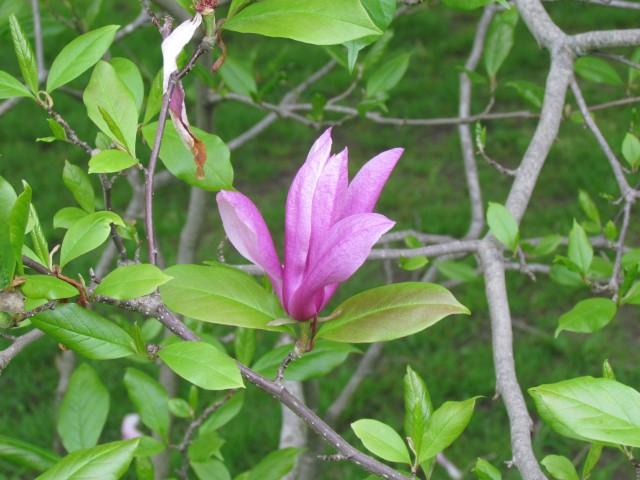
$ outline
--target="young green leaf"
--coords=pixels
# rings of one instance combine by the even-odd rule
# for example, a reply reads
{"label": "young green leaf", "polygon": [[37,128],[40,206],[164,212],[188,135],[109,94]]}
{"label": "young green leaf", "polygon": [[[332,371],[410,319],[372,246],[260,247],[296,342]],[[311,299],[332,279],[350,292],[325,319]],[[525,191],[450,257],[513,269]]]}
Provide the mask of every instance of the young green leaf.
{"label": "young green leaf", "polygon": [[468,282],[478,280],[479,276],[474,268],[466,263],[460,261],[448,260],[437,263],[437,268],[442,275],[449,279],[464,282]]}
{"label": "young green leaf", "polygon": [[51,268],[51,262],[48,247],[48,243],[44,235],[36,210],[32,202],[30,206],[30,220],[33,224],[30,234],[33,246],[38,259],[41,264],[50,268]]}
{"label": "young green leaf", "polygon": [[127,153],[121,151],[116,149],[111,149],[107,150],[103,150],[89,160],[89,174],[96,173],[112,173],[124,170],[137,164],[138,160]]}
{"label": "young green leaf", "polygon": [[631,133],[626,133],[622,145],[622,154],[625,159],[632,169],[636,169],[640,160],[640,141],[637,136]]}
{"label": "young green leaf", "polygon": [[7,99],[17,97],[33,97],[33,94],[21,83],[14,77],[5,71],[0,70],[0,99]]}
{"label": "young green leaf", "polygon": [[303,450],[295,448],[286,448],[279,450],[273,451],[261,460],[250,472],[245,480],[280,480],[290,472],[293,468],[297,457]]}
{"label": "young green leaf", "polygon": [[240,388],[244,386],[239,369],[235,361],[213,346],[204,342],[178,342],[167,346],[159,351],[158,356],[177,374],[188,381],[201,388],[208,390],[221,390],[235,388]]}
{"label": "young green leaf", "polygon": [[631,286],[619,303],[622,305],[627,304],[640,305],[640,281]]}
{"label": "young green leaf", "polygon": [[[224,29],[243,33],[253,33],[273,37],[282,37],[317,45],[328,45],[341,44],[345,42],[370,35],[381,35],[382,31],[373,22],[359,0],[309,0],[302,2],[295,0],[271,0],[267,3],[261,2],[254,3],[243,9],[225,22]],[[308,27],[313,24],[313,28]]]}
{"label": "young green leaf", "polygon": [[71,192],[78,203],[84,210],[90,213],[95,212],[95,194],[88,175],[83,169],[66,161],[63,170],[63,181],[68,190]]}
{"label": "young green leaf", "polygon": [[285,314],[276,297],[265,290],[249,275],[236,269],[216,264],[212,267],[191,265],[176,265],[164,271],[174,279],[160,287],[160,293],[163,300],[170,309],[178,313],[200,320],[213,323],[278,331],[282,331],[283,327],[272,327],[267,324],[274,319],[285,317]]}
{"label": "young green leaf", "polygon": [[520,80],[522,81],[515,81],[507,82],[504,86],[514,88],[520,97],[536,108],[541,110],[544,96],[544,88],[531,82]]}
{"label": "young green leaf", "polygon": [[79,220],[84,217],[88,215],[87,211],[76,207],[65,207],[56,212],[53,218],[53,227],[57,229],[58,228],[68,229]]}
{"label": "young green leaf", "polygon": [[584,333],[592,333],[600,330],[610,322],[616,314],[617,308],[615,302],[607,298],[594,298],[581,301],[571,310],[560,317],[558,326],[555,333],[556,338],[563,330]]}
{"label": "young green leaf", "polygon": [[232,478],[226,466],[221,461],[214,459],[209,459],[203,462],[196,462],[190,458],[190,465],[194,471],[199,480],[231,480]]}
{"label": "young green leaf", "polygon": [[590,195],[585,190],[579,189],[579,202],[586,216],[596,224],[600,230],[601,228],[601,222],[599,212],[597,208]]}
{"label": "young green leaf", "polygon": [[551,384],[543,385],[529,389],[529,393],[534,399],[539,414],[550,427],[563,436],[594,443],[640,447],[640,393],[629,387],[613,380],[602,378],[580,377]]}
{"label": "young green leaf", "polygon": [[407,437],[412,439],[414,452],[419,452],[421,447],[422,440],[426,426],[430,417],[433,407],[429,392],[423,379],[408,365],[404,380],[404,401],[405,409],[404,430]]}
{"label": "young green leaf", "polygon": [[59,342],[78,353],[88,358],[97,359],[111,359],[124,357],[136,353],[133,340],[128,333],[114,323],[92,311],[71,303],[58,305],[55,310],[47,310],[30,319],[36,327],[55,338]]}
{"label": "young green leaf", "polygon": [[555,455],[548,455],[542,459],[541,463],[547,470],[552,477],[558,480],[579,480],[577,472],[570,460],[563,456]]}
{"label": "young green leaf", "polygon": [[386,341],[407,336],[425,329],[450,314],[468,314],[469,310],[457,301],[447,289],[438,285],[414,282],[407,282],[375,288],[351,297],[335,309],[335,317],[321,328],[316,337],[340,342],[355,343],[364,343]]}
{"label": "young green leaf", "polygon": [[518,225],[511,211],[501,204],[490,202],[487,213],[487,222],[491,232],[499,241],[513,252],[516,251],[519,241],[519,232]]}
{"label": "young green leaf", "polygon": [[589,57],[580,57],[574,64],[574,69],[576,73],[585,80],[596,83],[601,83],[613,85],[621,85],[624,83],[616,70],[605,61],[599,58]]}
{"label": "young green leaf", "polygon": [[252,0],[232,0],[231,3],[227,17],[228,20],[232,17],[248,4]]}
{"label": "young green leaf", "polygon": [[44,471],[50,468],[60,460],[60,456],[48,450],[8,436],[0,435],[0,459],[18,465],[40,472]]}
{"label": "young green leaf", "polygon": [[32,92],[36,94],[39,90],[38,85],[38,67],[34,53],[30,43],[20,25],[15,15],[11,14],[9,17],[9,22],[11,35],[19,65],[24,81]]}
{"label": "young green leaf", "polygon": [[163,94],[163,73],[162,68],[155,77],[151,86],[148,97],[143,121],[143,125],[146,125],[161,109]]}
{"label": "young green leaf", "polygon": [[81,449],[94,447],[97,443],[107,418],[109,409],[109,393],[97,374],[88,364],[81,364],[74,372],[69,380],[68,386],[59,408],[57,424],[58,433],[66,450],[71,452]]}
{"label": "young green leaf", "polygon": [[144,85],[141,73],[136,64],[126,58],[116,57],[109,60],[109,62],[118,76],[133,95],[139,114],[144,97]]}
{"label": "young green leaf", "polygon": [[491,464],[482,458],[478,458],[475,465],[472,470],[472,471],[479,480],[501,480],[502,478],[500,471]]}
{"label": "young green leaf", "polygon": [[428,264],[428,259],[424,256],[418,256],[416,257],[401,257],[400,261],[400,265],[404,270],[411,271],[419,270],[427,264]]}
{"label": "young green leaf", "polygon": [[185,400],[181,398],[171,398],[168,403],[168,407],[171,414],[177,417],[182,418],[193,418],[193,411]]}
{"label": "young green leaf", "polygon": [[405,74],[408,68],[411,55],[409,52],[401,55],[396,56],[391,60],[383,65],[372,74],[366,84],[366,97],[371,98],[377,98],[379,94],[388,92],[397,85]]}
{"label": "young green leaf", "polygon": [[257,86],[251,66],[231,57],[228,57],[218,72],[229,89],[236,93],[247,96],[257,93]]}
{"label": "young green leaf", "polygon": [[244,391],[240,390],[235,393],[232,398],[210,415],[202,425],[199,430],[202,433],[204,433],[218,429],[225,425],[239,414],[244,403]]}
{"label": "young green leaf", "polygon": [[518,18],[517,9],[513,9],[502,12],[495,17],[489,28],[485,42],[484,55],[484,64],[487,74],[490,78],[494,78],[510,52],[514,42],[514,32]]}
{"label": "young green leaf", "polygon": [[110,231],[110,224],[124,226],[124,222],[117,214],[107,211],[101,211],[90,214],[76,222],[67,232],[62,242],[60,258],[60,268],[64,267],[70,261],[98,247],[108,238]]}
{"label": "young green leaf", "polygon": [[539,243],[535,245],[533,252],[534,256],[542,256],[549,255],[555,251],[562,241],[562,236],[556,234],[552,234],[546,236],[541,239]]}
{"label": "young green leaf", "polygon": [[93,294],[102,295],[120,300],[126,300],[144,296],[152,293],[160,286],[173,278],[164,274],[157,266],[148,264],[138,264],[118,268],[107,275],[95,289]]}
{"label": "young green leaf", "polygon": [[110,478],[117,479],[124,475],[129,467],[140,439],[136,438],[131,440],[114,442],[101,445],[88,449],[78,450],[66,456],[55,465],[35,480],[50,480],[90,478]]}
{"label": "young green leaf", "polygon": [[610,220],[606,223],[604,231],[605,235],[605,236],[610,242],[614,242],[617,238],[618,234],[616,224]]}
{"label": "young green leaf", "polygon": [[109,25],[89,32],[75,39],[63,48],[53,62],[48,77],[46,90],[50,93],[76,78],[96,64],[108,49],[113,41],[115,34],[119,27],[118,25]]}
{"label": "young green leaf", "polygon": [[596,444],[592,444],[590,448],[584,463],[582,475],[583,480],[589,480],[591,473],[597,464],[600,458],[603,449],[603,445]]}
{"label": "young green leaf", "polygon": [[158,433],[163,440],[167,443],[167,439],[169,424],[169,419],[168,396],[166,391],[160,383],[142,371],[132,368],[128,368],[124,378],[124,384],[127,390],[128,395],[140,416],[143,423],[154,432]]}
{"label": "young green leaf", "polygon": [[401,437],[393,428],[379,421],[371,419],[363,419],[352,423],[351,428],[367,449],[376,455],[385,460],[393,462],[411,464],[411,461],[408,449]]}
{"label": "young green leaf", "polygon": [[471,10],[475,9],[480,8],[492,2],[494,0],[443,0],[443,3],[448,7],[463,10]]}
{"label": "young green leaf", "polygon": [[462,402],[454,402],[450,401],[446,402],[433,412],[430,418],[422,440],[420,451],[418,453],[418,461],[421,463],[430,458],[434,457],[454,442],[464,430],[470,421],[473,414],[475,404],[477,397],[475,397]]}
{"label": "young green leaf", "polygon": [[67,298],[71,298],[79,295],[79,291],[75,287],[64,281],[55,277],[44,275],[24,275],[25,282],[22,286],[22,293],[29,298],[34,299],[42,299],[53,300]]}
{"label": "young green leaf", "polygon": [[256,348],[256,331],[253,329],[241,328],[236,328],[234,342],[234,350],[236,359],[241,363],[245,365],[250,365],[253,359]]}
{"label": "young green leaf", "polygon": [[580,270],[582,274],[588,273],[590,267],[593,259],[593,248],[591,245],[584,229],[574,220],[573,227],[569,234],[568,251],[568,257]]}
{"label": "young green leaf", "polygon": [[17,198],[11,209],[9,217],[9,238],[14,254],[16,261],[16,273],[20,275],[24,274],[22,259],[22,249],[24,244],[25,234],[27,227],[30,214],[30,209],[32,194],[32,188],[24,181],[24,190]]}

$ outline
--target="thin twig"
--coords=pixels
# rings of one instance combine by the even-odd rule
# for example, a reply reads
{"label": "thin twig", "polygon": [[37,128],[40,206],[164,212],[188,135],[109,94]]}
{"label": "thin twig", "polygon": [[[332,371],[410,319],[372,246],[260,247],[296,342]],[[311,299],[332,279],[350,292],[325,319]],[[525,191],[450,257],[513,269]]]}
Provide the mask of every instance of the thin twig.
{"label": "thin twig", "polygon": [[49,114],[56,122],[62,126],[67,134],[67,139],[69,142],[78,146],[85,150],[89,155],[93,155],[94,149],[87,143],[79,139],[75,131],[61,115],[54,111],[50,105],[43,101],[42,105]]}
{"label": "thin twig", "polygon": [[38,83],[42,82],[45,80],[47,73],[45,66],[43,47],[43,40],[40,11],[39,4],[39,0],[31,0],[32,13],[33,19],[34,37],[35,53],[37,65],[38,77]]}
{"label": "thin twig", "polygon": [[614,302],[618,300],[619,290],[619,276],[620,274],[624,243],[627,235],[631,210],[633,203],[633,198],[628,198],[625,203],[623,211],[623,218],[618,241],[618,246],[612,274],[609,285],[614,292],[613,298]]}
{"label": "thin twig", "polygon": [[15,339],[11,345],[4,350],[0,352],[0,372],[2,372],[8,365],[22,350],[35,341],[44,336],[44,332],[35,329]]}

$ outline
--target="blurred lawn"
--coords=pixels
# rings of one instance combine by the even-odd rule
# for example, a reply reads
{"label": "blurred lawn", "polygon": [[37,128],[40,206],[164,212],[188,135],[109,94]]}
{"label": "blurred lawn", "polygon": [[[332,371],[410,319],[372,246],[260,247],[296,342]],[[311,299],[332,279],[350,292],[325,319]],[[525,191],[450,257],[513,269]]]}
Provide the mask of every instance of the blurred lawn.
{"label": "blurred lawn", "polygon": [[[482,281],[478,280],[453,290],[458,299],[473,311],[470,317],[452,317],[415,336],[385,345],[385,355],[345,413],[339,430],[358,446],[348,424],[359,418],[378,418],[401,430],[403,414],[402,377],[408,363],[425,378],[435,404],[483,394],[467,432],[445,453],[459,468],[469,468],[480,455],[499,467],[510,458],[507,419],[501,400],[495,400],[490,328]],[[335,152],[348,145],[352,173],[377,152],[400,145],[407,149],[380,199],[378,210],[398,222],[396,229],[413,228],[431,233],[464,235],[470,218],[459,146],[455,127],[420,128],[379,126],[358,118],[334,129]],[[588,291],[562,287],[541,276],[536,283],[518,273],[508,273],[511,312],[519,325],[526,324],[534,333],[515,328],[515,350],[519,380],[523,389],[581,375],[599,375],[602,361],[609,358],[620,380],[635,388],[640,387],[637,309],[623,308],[609,327],[589,337],[565,333],[558,339],[553,338],[558,316],[589,295]],[[387,103],[392,116],[414,118],[455,117],[457,110],[457,67],[465,62],[480,12],[454,12],[441,6],[423,7],[418,14],[398,18],[388,56],[413,50],[410,69]],[[608,166],[590,134],[580,125],[566,121],[548,159],[521,227],[523,238],[555,232],[567,234],[573,218],[583,219],[577,200],[577,189],[587,190],[598,204],[604,221],[614,218],[618,210],[597,196],[602,192],[616,196],[618,191]],[[35,138],[49,135],[45,114],[26,100],[0,119],[0,173],[17,188],[23,178],[34,188],[34,199],[52,246],[61,241],[63,232],[53,230],[50,219],[57,210],[74,202],[60,179],[64,159],[86,166],[85,153],[69,145],[34,143]],[[290,181],[318,133],[283,119],[254,141],[234,152],[235,186],[259,205],[280,249],[282,242],[284,203]],[[0,378],[0,432],[49,448],[53,440],[53,396],[58,376],[52,360],[56,353],[55,341],[45,339],[29,347]],[[228,442],[222,451],[233,474],[249,468],[278,444],[279,404],[250,386],[242,416],[221,430]],[[227,33],[228,55],[244,58],[256,51],[260,85],[267,83],[274,71],[287,73],[268,100],[273,100],[329,60],[321,48]],[[500,75],[496,111],[530,108],[505,83],[512,80],[528,80],[543,86],[549,59],[519,22],[515,46]],[[562,27],[571,32],[633,26],[627,12],[573,2],[555,2],[546,6]],[[158,234],[168,264],[174,263],[180,229],[186,216],[189,187],[178,183],[156,193]],[[488,154],[511,167],[517,167],[535,128],[535,120],[488,122]],[[161,64],[157,32],[149,29],[135,33],[112,49],[113,56],[127,56],[140,65],[148,83]],[[129,361],[90,362],[102,374],[112,394],[112,411],[103,440],[116,439],[121,416],[132,410],[120,380]],[[216,134],[229,141],[264,115],[253,108],[225,103],[215,109]],[[540,458],[549,453],[573,456],[586,453],[580,443],[564,439],[536,421],[535,447]],[[86,119],[84,106],[72,97],[57,92],[54,105],[83,138],[91,142],[97,130]],[[618,108],[598,113],[596,118],[616,152],[630,123],[630,108]],[[489,201],[504,202],[511,182],[479,159],[479,170],[485,205]],[[358,358],[351,358],[343,367],[319,382],[320,412],[324,412],[353,372]],[[356,292],[381,284],[383,277],[379,263],[371,263],[339,289],[332,306]],[[206,226],[198,259],[212,260],[223,234],[212,195],[210,208],[202,220]],[[95,26],[130,21],[136,14],[137,2],[106,2]],[[337,69],[309,91],[334,96],[352,82],[344,70]],[[584,84],[585,94],[590,104],[621,98],[625,88]],[[327,463],[322,479],[363,479],[364,472],[349,464]],[[5,27],[0,24],[0,64],[13,75],[19,72]],[[49,62],[73,34],[64,31],[46,38],[46,57]],[[603,456],[607,467],[595,472],[593,479],[610,478],[622,462],[620,455]],[[28,474],[0,461],[0,479],[30,478]],[[116,208],[124,208],[130,191],[125,181],[119,181],[114,192]],[[475,85],[474,112],[482,111],[488,99],[486,86]],[[264,353],[275,343],[275,336],[259,332],[259,352]],[[85,275],[93,260],[83,256],[76,269]],[[82,89],[88,79],[88,73],[71,83],[73,89]],[[398,279],[410,279],[410,274],[397,271]],[[447,478],[437,468],[433,478]],[[193,91],[193,76],[184,82]],[[631,234],[638,239],[637,221]],[[519,478],[513,470],[504,478]],[[627,71],[614,65],[625,79]],[[56,24],[45,16],[46,26]],[[623,476],[632,473],[625,464]]]}

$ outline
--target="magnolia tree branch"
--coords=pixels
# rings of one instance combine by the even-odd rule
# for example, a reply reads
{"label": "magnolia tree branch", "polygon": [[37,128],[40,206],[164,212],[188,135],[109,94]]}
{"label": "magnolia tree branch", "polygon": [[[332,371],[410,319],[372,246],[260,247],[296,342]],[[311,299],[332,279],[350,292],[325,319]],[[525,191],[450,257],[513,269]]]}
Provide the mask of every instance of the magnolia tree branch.
{"label": "magnolia tree branch", "polygon": [[8,365],[22,350],[35,341],[44,336],[44,332],[37,330],[32,330],[16,338],[11,345],[2,351],[0,351],[0,372],[5,369]]}
{"label": "magnolia tree branch", "polygon": [[47,73],[44,60],[41,19],[39,4],[39,0],[31,0],[32,14],[33,18],[34,40],[35,53],[37,65],[38,77],[38,82],[42,82],[46,77]]}

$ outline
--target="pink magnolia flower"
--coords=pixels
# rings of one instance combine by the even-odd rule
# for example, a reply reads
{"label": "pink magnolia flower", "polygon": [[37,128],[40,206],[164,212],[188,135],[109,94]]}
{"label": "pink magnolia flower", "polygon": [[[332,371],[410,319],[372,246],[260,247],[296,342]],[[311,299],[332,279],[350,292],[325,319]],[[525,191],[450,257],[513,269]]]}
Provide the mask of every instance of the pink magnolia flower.
{"label": "pink magnolia flower", "polygon": [[[205,144],[193,134],[187,117],[184,99],[184,91],[179,81],[173,90],[169,106],[169,112],[174,126],[186,148],[192,152],[197,167],[196,178],[200,179],[204,178],[204,166],[207,154]],[[167,92],[169,82],[171,74],[178,71],[177,58],[182,50],[192,38],[202,21],[202,16],[198,13],[191,19],[187,20],[174,29],[168,37],[163,41],[161,46],[163,57],[163,93]]]}
{"label": "pink magnolia flower", "polygon": [[240,192],[222,191],[217,194],[217,201],[224,227],[230,241],[243,256],[266,272],[286,312],[295,320],[305,321],[315,317],[327,304],[339,284],[349,278],[364,263],[376,241],[396,223],[383,216],[372,212],[382,189],[403,151],[400,147],[384,152],[368,161],[349,185],[347,163],[348,157],[346,148],[338,154],[331,155],[332,142],[329,129],[317,139],[310,151],[306,161],[297,174],[289,191],[286,206],[284,267],[280,261],[267,226],[255,205]]}

